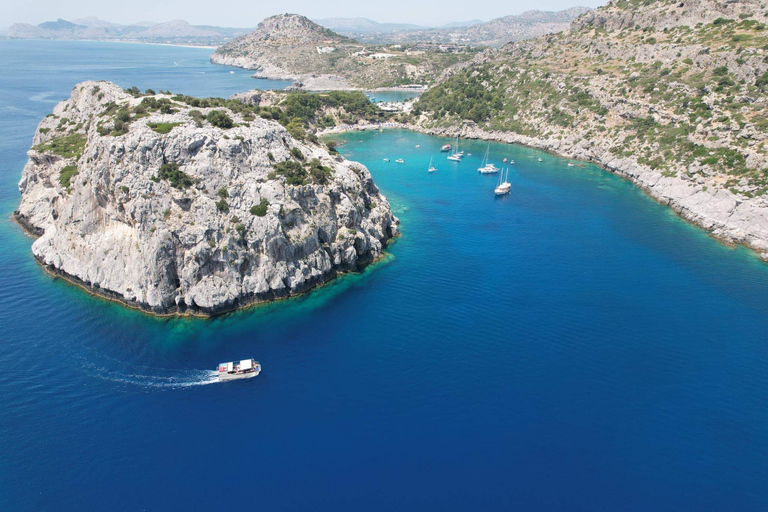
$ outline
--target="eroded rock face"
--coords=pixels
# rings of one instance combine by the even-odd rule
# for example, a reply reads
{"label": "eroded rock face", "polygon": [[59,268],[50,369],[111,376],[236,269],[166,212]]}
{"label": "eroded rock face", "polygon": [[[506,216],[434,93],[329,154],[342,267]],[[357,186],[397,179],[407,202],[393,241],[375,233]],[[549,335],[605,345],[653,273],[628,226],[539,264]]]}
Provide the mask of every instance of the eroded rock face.
{"label": "eroded rock face", "polygon": [[[397,220],[364,166],[329,154],[325,147],[295,141],[280,124],[257,117],[249,120],[224,108],[192,108],[165,95],[135,98],[109,82],[87,82],[76,85],[70,98],[56,106],[52,115],[41,122],[19,184],[22,200],[16,215],[20,222],[39,236],[31,248],[38,261],[102,294],[156,313],[189,312],[214,315],[251,302],[296,294],[378,257],[389,239],[397,233]],[[290,160],[298,163],[307,175],[298,181],[275,171],[274,164]],[[236,125],[227,129],[214,126],[205,118],[212,109],[224,112]],[[307,165],[316,158],[314,173]]]}

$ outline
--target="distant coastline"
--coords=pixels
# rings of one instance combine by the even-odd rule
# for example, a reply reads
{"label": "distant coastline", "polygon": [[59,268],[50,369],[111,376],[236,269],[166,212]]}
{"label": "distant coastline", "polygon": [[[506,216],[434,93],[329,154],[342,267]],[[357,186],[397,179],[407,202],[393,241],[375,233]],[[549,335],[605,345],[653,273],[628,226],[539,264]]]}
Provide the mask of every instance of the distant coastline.
{"label": "distant coastline", "polygon": [[81,39],[38,38],[15,38],[4,36],[6,37],[0,37],[0,41],[43,41],[58,42],[65,41],[84,42],[107,43],[136,44],[162,46],[209,49],[214,50],[218,48],[219,46],[197,44],[192,43],[188,44],[180,43],[172,43],[152,42],[135,40],[115,39]]}

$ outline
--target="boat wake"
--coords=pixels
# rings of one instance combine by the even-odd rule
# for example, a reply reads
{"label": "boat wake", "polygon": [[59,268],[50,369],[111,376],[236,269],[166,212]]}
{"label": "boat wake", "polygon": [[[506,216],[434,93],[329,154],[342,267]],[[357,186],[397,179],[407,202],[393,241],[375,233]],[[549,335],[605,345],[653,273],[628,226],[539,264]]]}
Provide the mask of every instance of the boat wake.
{"label": "boat wake", "polygon": [[103,369],[96,374],[99,378],[117,383],[149,388],[172,389],[180,389],[211,384],[219,382],[217,371],[203,370],[180,370],[174,371],[172,375],[128,374]]}

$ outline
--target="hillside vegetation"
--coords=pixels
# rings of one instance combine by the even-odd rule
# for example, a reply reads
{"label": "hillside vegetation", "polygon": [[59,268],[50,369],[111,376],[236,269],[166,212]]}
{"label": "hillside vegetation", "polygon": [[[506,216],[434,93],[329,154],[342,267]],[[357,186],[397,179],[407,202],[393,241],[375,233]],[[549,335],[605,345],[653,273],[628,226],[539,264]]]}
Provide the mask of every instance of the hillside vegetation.
{"label": "hillside vegetation", "polygon": [[604,163],[624,159],[702,187],[726,188],[741,197],[763,196],[768,190],[768,116],[765,111],[768,104],[768,9],[763,1],[750,0],[741,2],[614,0],[604,7],[588,13],[574,21],[570,31],[525,42],[511,44],[498,51],[483,53],[471,65],[460,68],[421,98],[414,109],[424,127],[435,129],[470,123],[483,130],[505,132],[560,141],[564,146],[580,144],[594,160]]}

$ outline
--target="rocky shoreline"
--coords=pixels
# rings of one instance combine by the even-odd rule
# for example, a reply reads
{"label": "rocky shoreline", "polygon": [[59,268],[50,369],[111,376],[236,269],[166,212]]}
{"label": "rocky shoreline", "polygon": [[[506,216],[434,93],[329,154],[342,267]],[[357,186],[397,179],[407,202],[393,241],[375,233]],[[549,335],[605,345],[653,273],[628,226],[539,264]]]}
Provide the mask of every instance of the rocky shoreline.
{"label": "rocky shoreline", "polygon": [[397,220],[364,166],[328,153],[324,146],[295,140],[279,123],[222,108],[188,107],[167,95],[131,96],[108,82],[87,82],[76,86],[71,98],[59,104],[39,126],[19,187],[23,198],[14,216],[17,223],[36,239],[32,246],[33,255],[48,271],[99,296],[157,315],[217,315],[258,303],[296,296],[326,283],[341,274],[360,269],[380,258],[390,239],[398,235]]}
{"label": "rocky shoreline", "polygon": [[[562,140],[532,137],[506,132],[482,130],[472,123],[464,123],[461,127],[441,128],[427,127],[417,124],[404,124],[392,127],[415,131],[431,135],[452,138],[456,137],[516,144],[546,151],[561,157],[592,163],[611,173],[629,180],[654,200],[670,208],[682,218],[704,230],[720,241],[729,245],[742,245],[756,252],[762,260],[768,262],[768,203],[761,197],[748,199],[737,196],[726,189],[707,189],[676,177],[665,176],[660,172],[639,164],[630,158],[617,158],[608,151],[601,152],[594,142],[583,140],[570,144]],[[321,135],[380,128],[372,125],[350,126],[345,129],[325,129]]]}
{"label": "rocky shoreline", "polygon": [[562,140],[532,137],[506,132],[485,131],[470,123],[466,123],[460,128],[432,128],[409,124],[406,128],[432,135],[495,141],[526,146],[547,151],[561,157],[579,160],[595,164],[607,171],[629,180],[660,204],[668,206],[682,218],[703,229],[719,240],[730,245],[743,245],[755,251],[763,261],[768,262],[768,204],[763,197],[747,198],[740,197],[725,189],[708,189],[700,185],[691,183],[676,176],[665,176],[662,172],[640,164],[630,158],[618,158],[608,151],[601,150],[598,143],[581,139],[571,143]]}

